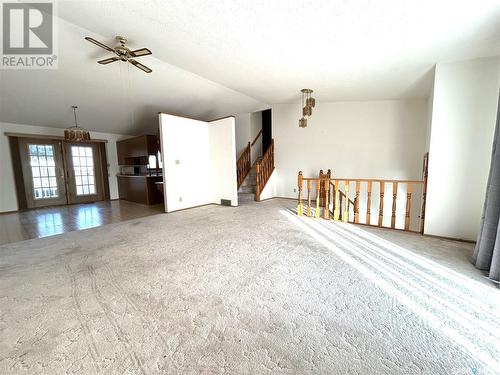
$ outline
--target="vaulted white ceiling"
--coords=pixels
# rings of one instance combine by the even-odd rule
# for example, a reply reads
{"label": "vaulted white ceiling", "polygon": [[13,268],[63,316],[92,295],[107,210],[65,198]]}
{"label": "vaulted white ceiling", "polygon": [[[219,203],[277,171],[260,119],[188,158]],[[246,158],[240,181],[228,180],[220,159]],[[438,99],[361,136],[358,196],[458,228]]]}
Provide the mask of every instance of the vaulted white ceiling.
{"label": "vaulted white ceiling", "polygon": [[[59,69],[55,71],[0,71],[1,88],[0,121],[64,126],[71,121],[71,104],[79,104],[83,125],[95,130],[125,133],[141,133],[155,128],[157,111],[171,112],[207,120],[222,116],[255,110],[270,104],[299,100],[299,90],[304,87],[314,88],[318,101],[420,98],[428,96],[431,83],[433,66],[438,62],[453,61],[500,54],[500,2],[496,0],[459,1],[453,0],[336,0],[252,0],[150,0],[146,1],[58,1],[58,13],[61,18],[59,33]],[[94,61],[109,54],[82,39],[86,34],[114,46],[114,35],[127,35],[131,47],[150,47],[154,57],[143,57],[140,61],[154,69],[150,76],[120,62],[101,67]]]}

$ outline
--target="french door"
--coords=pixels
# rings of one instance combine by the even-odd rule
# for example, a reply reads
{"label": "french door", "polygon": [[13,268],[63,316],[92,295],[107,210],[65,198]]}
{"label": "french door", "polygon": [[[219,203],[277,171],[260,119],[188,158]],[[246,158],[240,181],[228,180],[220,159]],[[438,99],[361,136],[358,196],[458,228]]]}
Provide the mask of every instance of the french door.
{"label": "french door", "polygon": [[68,143],[54,140],[38,139],[23,139],[19,139],[19,150],[23,173],[24,188],[26,196],[27,208],[42,207],[56,205],[83,203],[98,201],[104,199],[103,175],[100,148],[94,143]]}
{"label": "french door", "polygon": [[91,202],[102,200],[104,196],[103,189],[102,175],[99,148],[95,143],[64,143],[64,151],[66,163],[67,176],[68,204]]}
{"label": "french door", "polygon": [[20,149],[20,153],[27,204],[29,208],[66,204],[67,202],[67,196],[61,142],[49,140],[20,139],[19,143]]}

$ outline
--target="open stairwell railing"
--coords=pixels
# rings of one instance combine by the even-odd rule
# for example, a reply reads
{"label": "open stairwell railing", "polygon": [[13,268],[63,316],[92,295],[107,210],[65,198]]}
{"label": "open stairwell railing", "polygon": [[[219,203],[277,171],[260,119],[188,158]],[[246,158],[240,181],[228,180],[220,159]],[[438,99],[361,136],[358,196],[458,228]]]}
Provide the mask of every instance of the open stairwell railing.
{"label": "open stairwell railing", "polygon": [[274,139],[272,139],[271,143],[262,157],[256,163],[256,186],[255,201],[260,201],[260,196],[274,170]]}
{"label": "open stairwell railing", "polygon": [[252,160],[251,155],[251,149],[255,144],[259,138],[263,134],[261,129],[252,142],[249,141],[247,145],[239,157],[236,163],[237,169],[237,185],[239,190],[241,185],[250,171],[252,167],[251,160]]}
{"label": "open stairwell railing", "polygon": [[[351,223],[382,227],[407,231],[424,233],[428,169],[428,152],[424,157],[422,180],[403,180],[344,178],[332,177],[329,169],[327,173],[320,172],[318,177],[311,178],[303,177],[302,172],[298,173],[298,199],[297,212],[299,216],[305,215],[311,217],[338,220]],[[412,202],[416,190],[420,193],[418,223],[412,223],[411,218],[417,214],[412,209]],[[374,204],[378,210],[376,220],[372,220],[372,212]],[[307,198],[303,196],[304,183],[307,190]],[[360,212],[360,206],[365,206],[363,218]],[[392,199],[387,199],[386,193],[392,194]],[[378,201],[376,196],[372,196],[373,191],[377,193]],[[398,199],[402,194],[404,199]],[[386,209],[390,205],[391,210]],[[314,194],[314,205],[312,203]]]}

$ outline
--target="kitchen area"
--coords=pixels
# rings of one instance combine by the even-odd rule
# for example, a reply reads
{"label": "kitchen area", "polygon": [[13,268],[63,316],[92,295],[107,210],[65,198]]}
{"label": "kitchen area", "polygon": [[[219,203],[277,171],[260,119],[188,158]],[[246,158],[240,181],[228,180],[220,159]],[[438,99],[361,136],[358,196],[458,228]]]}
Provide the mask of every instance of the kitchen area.
{"label": "kitchen area", "polygon": [[117,142],[117,154],[120,171],[117,176],[119,196],[120,199],[129,201],[145,205],[154,205],[164,203],[163,188],[163,177],[159,140],[157,135],[142,135]]}

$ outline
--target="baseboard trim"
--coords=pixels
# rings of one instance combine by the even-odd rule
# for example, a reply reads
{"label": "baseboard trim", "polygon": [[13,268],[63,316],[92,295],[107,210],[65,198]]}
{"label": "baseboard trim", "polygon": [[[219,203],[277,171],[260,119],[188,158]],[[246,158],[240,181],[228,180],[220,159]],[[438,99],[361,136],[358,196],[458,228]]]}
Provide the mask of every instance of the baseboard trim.
{"label": "baseboard trim", "polygon": [[473,240],[469,240],[458,238],[442,236],[427,234],[423,234],[423,236],[428,237],[439,239],[455,241],[474,244],[477,242]]}
{"label": "baseboard trim", "polygon": [[22,210],[12,210],[10,211],[4,211],[0,212],[0,215],[9,214],[22,212]]}

